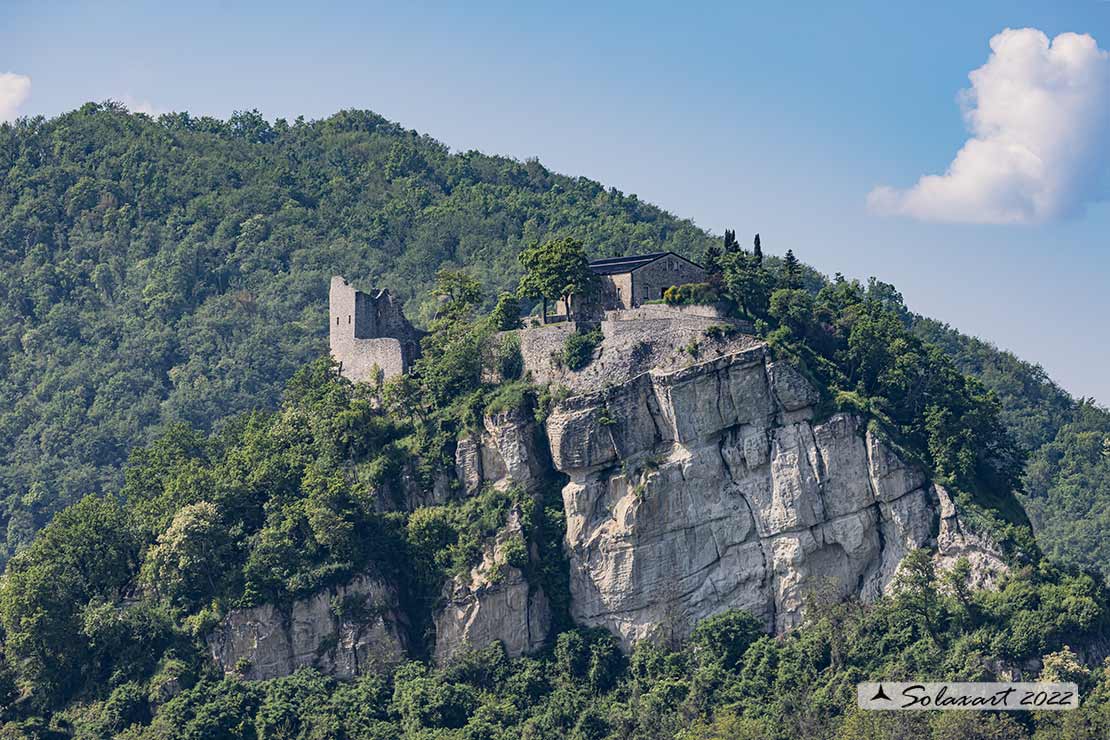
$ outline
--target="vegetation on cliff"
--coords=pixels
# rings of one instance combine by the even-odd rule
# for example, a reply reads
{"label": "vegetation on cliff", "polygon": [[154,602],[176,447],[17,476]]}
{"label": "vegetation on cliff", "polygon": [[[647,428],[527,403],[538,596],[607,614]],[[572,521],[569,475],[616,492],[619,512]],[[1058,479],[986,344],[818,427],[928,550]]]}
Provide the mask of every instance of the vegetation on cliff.
{"label": "vegetation on cliff", "polygon": [[[376,738],[889,737],[1095,738],[1110,735],[1110,671],[1097,660],[1110,617],[1110,600],[1101,579],[1070,566],[1110,563],[1101,541],[1110,487],[1107,412],[1089,403],[1075,403],[1029,365],[910,313],[891,285],[822,279],[792,258],[774,260],[730,242],[713,258],[720,272],[700,295],[730,298],[780,354],[793,360],[825,391],[827,407],[860,411],[907,454],[978,506],[986,523],[1015,542],[1015,569],[996,593],[968,593],[959,575],[937,576],[922,553],[911,557],[899,595],[872,605],[832,603],[813,593],[809,624],[784,638],[762,637],[749,616],[735,612],[705,621],[686,644],[642,646],[622,657],[610,636],[557,621],[551,646],[539,656],[509,661],[495,646],[438,670],[418,661],[346,684],[309,672],[257,684],[218,674],[204,652],[203,635],[226,609],[267,601],[281,603],[366,570],[397,583],[417,651],[426,646],[428,610],[445,578],[472,565],[511,506],[521,507],[541,582],[560,616],[567,592],[559,545],[562,511],[555,500],[496,490],[406,510],[404,497],[441,486],[455,440],[491,410],[521,409],[542,418],[549,394],[520,378],[519,347],[496,332],[516,327],[515,296],[499,292],[519,283],[518,252],[550,238],[579,237],[597,254],[667,248],[696,257],[713,241],[691,225],[590,181],[555,176],[536,163],[457,153],[366,112],[344,112],[320,122],[270,123],[249,112],[224,121],[176,115],[155,120],[92,104],[66,116],[0,127],[0,493],[11,561],[0,587],[0,737],[171,738]],[[378,387],[352,386],[325,360],[321,317],[328,277],[336,270],[401,289],[430,332],[413,374]],[[1042,659],[1044,676],[1079,681],[1085,707],[1063,716],[880,716],[855,713],[853,684],[868,677],[980,677]],[[1040,560],[1021,536],[1022,516],[1009,494],[1022,484],[1046,551],[1064,564]],[[572,356],[587,362],[596,337],[582,336]],[[533,290],[566,296],[565,283]]]}
{"label": "vegetation on cliff", "polygon": [[[555,175],[535,161],[521,162],[471,152],[452,154],[441,144],[365,111],[344,111],[322,121],[269,122],[249,111],[224,121],[178,114],[151,119],[106,102],[50,119],[34,118],[0,126],[0,540],[0,560],[5,560],[59,509],[87,494],[118,490],[127,453],[181,421],[204,430],[241,411],[276,408],[283,385],[297,369],[324,351],[324,327],[317,317],[332,273],[341,272],[402,294],[410,312],[426,325],[439,303],[431,290],[437,269],[465,266],[482,286],[487,300],[518,286],[521,250],[549,237],[577,238],[597,257],[666,248],[719,266],[723,254],[742,254],[733,231],[722,247],[694,225],[590,180]],[[1073,562],[1110,571],[1110,563],[1093,535],[1110,498],[1103,474],[1082,475],[1060,466],[1059,450],[1078,439],[1067,435],[1043,456],[1037,454],[1073,419],[1110,437],[1110,414],[1088,402],[1085,411],[1032,365],[906,310],[898,300],[900,317],[915,335],[929,340],[996,395],[1007,429],[1040,466],[1024,480],[1024,498],[1045,549]],[[739,284],[738,303],[761,300],[758,279],[778,269],[757,244],[740,268],[758,278]],[[827,282],[800,264],[791,278],[814,295]],[[1107,456],[1085,456],[1087,465],[1110,466]],[[1075,520],[1082,537],[1059,536]],[[768,302],[773,284],[765,284],[761,297]]]}
{"label": "vegetation on cliff", "polygon": [[[227,609],[266,601],[281,603],[367,570],[398,585],[418,655],[427,637],[428,615],[446,577],[469,569],[512,505],[524,512],[527,540],[538,548],[534,577],[565,611],[566,575],[560,572],[561,508],[544,498],[491,490],[406,511],[404,495],[430,491],[450,466],[451,441],[491,410],[531,410],[541,396],[523,380],[490,383],[500,365],[497,310],[483,317],[481,286],[465,272],[441,270],[434,289],[439,305],[414,373],[381,386],[351,385],[323,358],[303,368],[288,383],[279,409],[234,416],[213,433],[178,424],[132,455],[119,495],[87,497],[60,513],[30,546],[13,557],[0,590],[0,623],[4,636],[0,714],[8,737],[243,738],[409,738],[885,737],[891,722],[907,723],[919,734],[941,738],[989,727],[999,737],[1094,737],[1108,726],[1110,674],[1068,650],[1088,651],[1110,621],[1110,596],[1096,577],[1035,561],[1017,568],[997,592],[969,593],[962,568],[938,577],[924,551],[910,556],[898,595],[868,606],[811,595],[810,624],[782,639],[769,638],[747,613],[728,613],[701,623],[686,644],[645,645],[622,657],[612,636],[557,621],[551,645],[538,656],[511,660],[495,645],[438,670],[414,661],[389,674],[342,683],[308,670],[262,683],[222,676],[208,658],[202,638]],[[897,309],[876,298],[877,290],[837,281],[819,300],[834,349],[817,353],[820,342],[778,309],[781,292],[771,293],[764,330],[782,353],[801,353],[831,378],[862,378],[849,393],[876,418],[894,424],[908,450],[944,471],[927,419],[936,415],[983,420],[983,429],[952,429],[958,439],[999,430],[997,405],[966,391],[968,381],[938,360],[925,376],[935,408],[911,406],[898,417],[879,393],[905,363],[901,352],[857,355],[858,330],[871,339],[876,325],[896,334],[888,344],[931,350],[898,332]],[[878,719],[852,711],[855,680],[917,676],[974,678],[1039,659],[1082,683],[1087,699],[1082,712],[1070,717]],[[958,449],[953,458],[968,465],[951,483],[974,487],[999,474]]]}

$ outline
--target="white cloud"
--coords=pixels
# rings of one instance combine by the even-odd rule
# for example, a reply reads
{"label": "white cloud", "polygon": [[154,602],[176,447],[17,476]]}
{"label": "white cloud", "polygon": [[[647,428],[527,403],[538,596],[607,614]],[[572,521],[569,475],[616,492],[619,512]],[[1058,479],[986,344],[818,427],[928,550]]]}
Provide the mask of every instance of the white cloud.
{"label": "white cloud", "polygon": [[985,65],[970,73],[971,88],[960,93],[966,122],[971,135],[943,175],[923,175],[912,188],[901,190],[885,186],[873,189],[867,203],[876,211],[930,221],[985,223],[1037,223],[1080,215],[1088,203],[1106,198],[1110,164],[1110,57],[1089,34],[1062,33],[1050,42],[1044,32],[1030,28],[1017,30],[1007,29],[990,39],[992,54]]}
{"label": "white cloud", "polygon": [[29,98],[31,87],[31,77],[10,73],[0,73],[0,122],[13,120],[16,116],[16,110]]}

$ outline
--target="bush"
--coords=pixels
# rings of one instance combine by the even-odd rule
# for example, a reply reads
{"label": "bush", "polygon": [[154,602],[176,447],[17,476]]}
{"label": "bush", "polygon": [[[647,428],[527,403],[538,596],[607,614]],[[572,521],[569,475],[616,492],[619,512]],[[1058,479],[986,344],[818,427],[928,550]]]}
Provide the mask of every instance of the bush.
{"label": "bush", "polygon": [[531,384],[523,380],[517,380],[510,382],[502,383],[493,394],[489,396],[485,406],[485,414],[490,415],[519,410],[526,412],[530,409],[534,399],[535,389]]}
{"label": "bush", "polygon": [[577,371],[585,367],[591,362],[594,351],[604,338],[599,328],[585,333],[576,333],[569,335],[564,344],[561,360],[563,365],[569,369]]}
{"label": "bush", "polygon": [[716,663],[728,670],[736,670],[745,652],[752,643],[764,634],[763,624],[750,613],[742,610],[732,610],[701,621],[695,628],[691,637],[691,644],[695,653],[705,663]]}
{"label": "bush", "polygon": [[524,369],[524,364],[519,337],[515,335],[508,335],[503,338],[495,351],[495,365],[499,376],[502,381],[515,380],[520,378]]}
{"label": "bush", "polygon": [[718,302],[720,297],[715,288],[708,283],[692,283],[667,288],[663,295],[663,301],[668,305],[699,305],[712,304]]}
{"label": "bush", "polygon": [[519,301],[515,295],[509,292],[502,292],[499,296],[495,306],[490,315],[490,320],[494,328],[499,331],[505,331],[521,328],[520,309]]}

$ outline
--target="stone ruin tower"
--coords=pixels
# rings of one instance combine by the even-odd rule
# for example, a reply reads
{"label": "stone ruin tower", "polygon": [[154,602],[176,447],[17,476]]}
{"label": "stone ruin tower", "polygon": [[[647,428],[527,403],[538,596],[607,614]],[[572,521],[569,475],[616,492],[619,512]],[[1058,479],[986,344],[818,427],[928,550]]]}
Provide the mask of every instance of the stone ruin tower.
{"label": "stone ruin tower", "polygon": [[329,335],[331,356],[340,363],[341,375],[355,382],[374,382],[379,368],[383,378],[389,378],[409,371],[419,352],[420,332],[411,325],[402,312],[400,301],[385,289],[370,294],[357,290],[341,276],[332,276],[329,297]]}

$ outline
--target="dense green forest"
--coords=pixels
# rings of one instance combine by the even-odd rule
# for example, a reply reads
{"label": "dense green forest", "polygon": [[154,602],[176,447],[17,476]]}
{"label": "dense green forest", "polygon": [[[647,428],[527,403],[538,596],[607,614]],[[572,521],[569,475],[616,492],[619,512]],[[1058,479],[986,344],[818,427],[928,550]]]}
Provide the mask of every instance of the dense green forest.
{"label": "dense green forest", "polygon": [[[1110,618],[1110,594],[1093,568],[1109,574],[1110,414],[1059,390],[1039,368],[911,312],[891,285],[822,278],[792,256],[765,259],[651,206],[591,181],[555,175],[537,163],[461,153],[367,112],[345,111],[323,121],[270,122],[246,112],[225,121],[175,114],[152,120],[110,103],[0,127],[0,484],[8,570],[0,584],[0,737],[171,738],[881,738],[1093,738],[1110,736],[1110,669],[1098,661]],[[382,498],[402,484],[427,485],[449,462],[452,441],[486,411],[517,406],[542,418],[552,393],[521,378],[510,347],[492,344],[495,330],[512,328],[523,250],[551,242],[595,256],[668,248],[711,264],[714,280],[672,300],[724,299],[753,321],[775,353],[796,363],[823,391],[826,410],[852,409],[955,492],[969,518],[1003,545],[1014,569],[997,592],[968,593],[959,574],[936,574],[922,553],[910,557],[898,594],[873,605],[830,603],[813,593],[808,625],[783,638],[766,637],[746,613],[730,613],[704,622],[684,645],[642,645],[625,657],[606,633],[576,629],[568,621],[558,480],[534,498],[510,489],[407,512]],[[439,669],[416,660],[389,674],[345,683],[308,671],[263,683],[215,674],[202,637],[229,608],[291,599],[367,570],[399,584],[418,658],[428,647],[427,612],[447,578],[468,568],[513,506],[523,511],[537,579],[552,596],[557,636],[538,656],[510,660],[495,646]],[[1080,682],[1085,708],[1063,715],[867,715],[853,711],[854,682],[871,677],[981,677],[1043,659],[1043,676]],[[323,319],[328,279],[335,273],[398,291],[428,333],[414,374],[381,387],[351,386],[327,362]],[[595,337],[583,334],[565,349],[567,363],[588,362]],[[1025,511],[1037,527],[1043,559],[1028,537]]]}
{"label": "dense green forest", "polygon": [[237,411],[275,407],[283,384],[295,370],[327,349],[322,313],[331,274],[344,274],[366,286],[387,286],[407,299],[409,316],[429,320],[432,278],[439,267],[464,265],[489,289],[513,286],[521,273],[516,256],[523,246],[550,235],[579,236],[596,255],[665,248],[688,254],[701,253],[709,237],[690,223],[591,180],[554,175],[536,161],[522,162],[470,152],[452,155],[444,145],[364,111],[344,111],[322,121],[268,122],[255,113],[240,113],[225,121],[176,114],[153,120],[111,104],[92,104],[52,120],[28,119],[0,126],[0,529],[10,555],[60,508],[87,493],[117,490],[128,450],[178,421],[206,429]]}
{"label": "dense green forest", "polygon": [[[226,121],[175,114],[154,120],[105,102],[52,119],[26,119],[0,127],[0,534],[4,561],[59,509],[87,493],[118,490],[128,451],[179,421],[207,430],[238,411],[275,407],[284,381],[326,347],[320,314],[330,275],[341,272],[367,286],[387,286],[405,297],[409,314],[424,324],[432,317],[432,277],[441,266],[466,266],[491,297],[515,285],[522,272],[516,254],[548,236],[578,236],[593,257],[665,248],[702,260],[714,241],[695,225],[593,181],[553,174],[536,161],[522,162],[470,152],[453,154],[440,143],[364,111],[344,111],[322,121],[268,122],[254,112],[239,113]],[[1110,414],[1090,403],[1078,404],[1035,368],[992,346],[905,311],[918,334],[943,348],[1000,399],[1005,424],[1033,457],[1023,496],[1046,550],[1066,561],[1110,570],[1110,554],[1097,536],[1110,497],[1106,483],[1110,460],[1095,437],[1110,435]],[[825,279],[805,269],[805,288],[816,291]]]}
{"label": "dense green forest", "polygon": [[1054,383],[1040,367],[1022,361],[988,343],[960,334],[950,327],[916,315],[908,320],[917,335],[944,350],[962,371],[973,375],[995,394],[1001,406],[1001,418],[1021,446],[1030,453],[1020,495],[1024,507],[1036,529],[1039,544],[1055,561],[1095,569],[1110,577],[1110,540],[1105,536],[1110,522],[1110,412],[1092,399],[1074,400]]}

